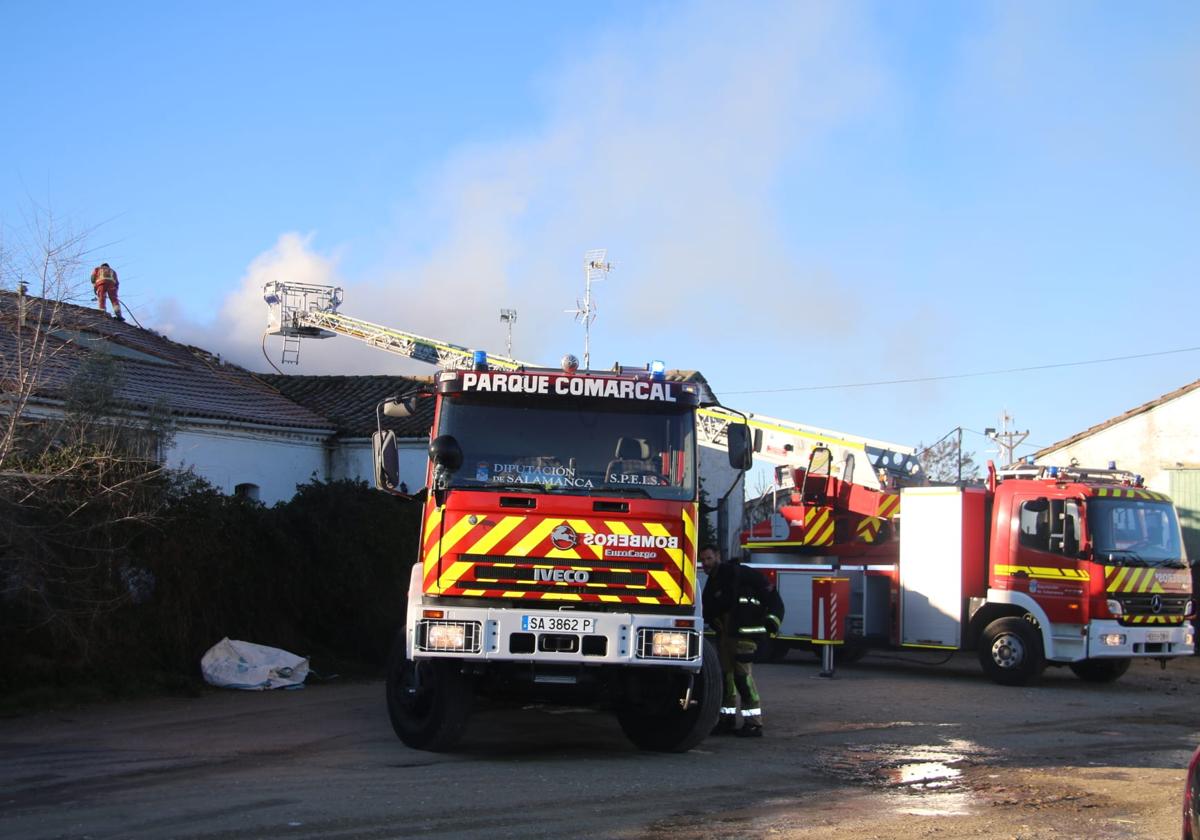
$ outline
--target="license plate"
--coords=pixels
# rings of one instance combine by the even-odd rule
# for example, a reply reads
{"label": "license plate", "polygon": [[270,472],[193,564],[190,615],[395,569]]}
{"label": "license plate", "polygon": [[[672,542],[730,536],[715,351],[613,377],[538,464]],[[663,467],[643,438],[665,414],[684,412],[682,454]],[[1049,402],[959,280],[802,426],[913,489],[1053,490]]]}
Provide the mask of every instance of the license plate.
{"label": "license plate", "polygon": [[1161,631],[1152,631],[1147,633],[1147,641],[1152,643],[1159,642],[1163,642],[1167,641],[1169,633]]}
{"label": "license plate", "polygon": [[533,616],[527,615],[522,617],[522,629],[528,631],[575,632],[586,633],[595,632],[595,619],[585,618],[550,616]]}

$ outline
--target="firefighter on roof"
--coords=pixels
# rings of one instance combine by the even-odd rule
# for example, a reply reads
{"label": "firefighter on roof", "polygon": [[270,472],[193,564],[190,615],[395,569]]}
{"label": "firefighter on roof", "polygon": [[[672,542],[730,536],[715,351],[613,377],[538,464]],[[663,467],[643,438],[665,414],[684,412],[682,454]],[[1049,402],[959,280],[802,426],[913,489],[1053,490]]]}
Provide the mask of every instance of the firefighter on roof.
{"label": "firefighter on roof", "polygon": [[91,279],[100,310],[107,312],[106,305],[108,300],[112,301],[114,318],[119,321],[124,321],[118,299],[118,290],[119,284],[116,271],[105,262],[95,268],[91,275]]}
{"label": "firefighter on roof", "polygon": [[716,546],[705,545],[699,553],[707,578],[703,592],[704,619],[717,634],[717,645],[723,673],[724,688],[719,720],[712,734],[734,734],[740,696],[743,727],[735,731],[739,736],[758,737],[763,734],[761,701],[752,673],[751,663],[760,642],[777,633],[784,613],[782,599],[759,571],[734,560],[722,562]]}

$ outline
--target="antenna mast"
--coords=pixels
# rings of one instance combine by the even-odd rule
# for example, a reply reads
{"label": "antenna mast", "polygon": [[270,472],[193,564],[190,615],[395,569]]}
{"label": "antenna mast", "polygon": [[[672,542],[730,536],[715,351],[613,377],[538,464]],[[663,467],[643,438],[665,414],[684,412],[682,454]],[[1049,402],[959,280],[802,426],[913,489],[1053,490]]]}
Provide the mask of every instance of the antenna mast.
{"label": "antenna mast", "polygon": [[500,320],[507,325],[506,355],[510,358],[512,357],[512,341],[513,325],[517,320],[517,309],[508,309],[502,308],[500,311]]}
{"label": "antenna mast", "polygon": [[1004,465],[1010,465],[1015,462],[1015,450],[1029,436],[1029,430],[1022,432],[1009,429],[1009,425],[1015,418],[1005,410],[1001,413],[1001,430],[990,428],[985,429],[985,435],[995,442],[998,447],[997,452],[1002,458]]}
{"label": "antenna mast", "polygon": [[585,331],[583,366],[584,370],[590,370],[590,325],[595,320],[597,312],[591,293],[591,283],[605,279],[614,266],[606,260],[606,248],[586,251],[584,260],[585,276],[585,295],[582,302],[578,301],[575,309],[564,311],[575,316],[576,320],[583,323]]}

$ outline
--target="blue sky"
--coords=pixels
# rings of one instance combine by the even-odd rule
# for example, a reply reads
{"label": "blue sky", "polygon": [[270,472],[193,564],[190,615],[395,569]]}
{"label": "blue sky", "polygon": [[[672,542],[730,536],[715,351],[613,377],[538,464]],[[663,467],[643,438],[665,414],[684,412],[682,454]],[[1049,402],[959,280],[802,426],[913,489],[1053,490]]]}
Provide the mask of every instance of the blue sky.
{"label": "blue sky", "polygon": [[[18,241],[34,205],[91,232],[94,254],[121,272],[123,297],[143,324],[263,370],[261,283],[286,278],[344,285],[347,314],[469,345],[503,350],[500,307],[516,307],[515,355],[548,363],[582,348],[582,330],[564,313],[583,292],[582,253],[604,246],[618,267],[596,291],[600,314],[591,334],[594,366],[654,359],[702,371],[731,406],[901,443],[930,442],[956,425],[982,431],[1007,407],[1033,444],[1047,444],[1200,377],[1200,353],[1190,352],[1092,366],[869,388],[778,390],[1044,365],[1194,347],[1200,256],[1200,7],[1193,3],[694,3],[328,4],[259,2],[251,4],[0,4],[0,71],[8,120],[0,139],[0,219],[8,242]],[[298,373],[412,372],[422,368],[342,339],[305,345]],[[983,454],[988,442],[968,434],[967,444]]]}

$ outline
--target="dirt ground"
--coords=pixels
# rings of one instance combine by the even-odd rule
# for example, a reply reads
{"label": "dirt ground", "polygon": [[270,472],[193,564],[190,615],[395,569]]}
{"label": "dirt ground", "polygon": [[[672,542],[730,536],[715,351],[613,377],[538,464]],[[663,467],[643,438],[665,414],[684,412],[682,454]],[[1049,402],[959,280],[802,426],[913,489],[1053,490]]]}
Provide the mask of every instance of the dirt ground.
{"label": "dirt ground", "polygon": [[871,657],[821,680],[811,658],[796,652],[783,663],[756,667],[766,710],[767,735],[764,739],[711,738],[682,756],[640,753],[627,744],[610,716],[587,710],[542,708],[479,712],[459,751],[448,755],[409,751],[390,733],[380,683],[341,683],[277,693],[210,692],[196,699],[158,699],[0,720],[0,838],[176,838],[604,837],[657,840],[771,837],[792,840],[815,838],[1178,838],[1183,769],[1200,736],[1200,660],[1175,661],[1163,672],[1155,662],[1140,662],[1116,685],[1085,685],[1065,669],[1051,669],[1037,688],[1001,688],[988,682],[967,654],[935,667],[933,659]]}

